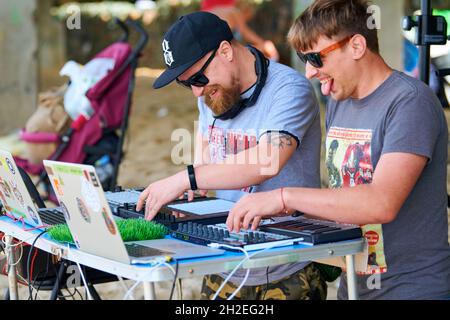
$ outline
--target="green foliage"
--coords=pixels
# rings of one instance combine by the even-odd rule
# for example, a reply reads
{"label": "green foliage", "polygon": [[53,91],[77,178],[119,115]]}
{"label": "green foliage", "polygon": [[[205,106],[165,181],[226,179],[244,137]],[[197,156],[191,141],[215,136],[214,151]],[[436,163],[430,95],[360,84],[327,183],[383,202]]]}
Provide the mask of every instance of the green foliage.
{"label": "green foliage", "polygon": [[[117,220],[116,223],[119,231],[122,237],[123,241],[135,241],[159,239],[162,238],[170,232],[164,225],[141,219],[127,219],[125,220]],[[48,233],[52,239],[60,242],[73,243],[73,239],[67,224],[57,225],[51,227],[48,231]]]}
{"label": "green foliage", "polygon": [[108,18],[108,21],[113,16],[120,17],[118,18],[125,19],[131,12],[135,11],[135,7],[132,3],[121,1],[105,1],[101,2],[91,2],[87,3],[71,2],[66,3],[58,7],[52,7],[50,14],[60,19],[65,19],[73,14],[75,8],[78,8],[79,12],[83,15],[94,17],[98,17],[102,16]]}
{"label": "green foliage", "polygon": [[[108,21],[113,17],[117,17],[123,20],[130,16],[134,19],[140,19],[143,13],[143,11],[137,9],[133,3],[126,1],[111,1],[93,2],[95,1],[85,2],[76,1],[72,2],[67,2],[59,6],[56,6],[51,9],[51,15],[61,20],[66,19],[74,12],[70,9],[74,7],[78,8],[82,16],[95,17],[101,17],[103,20]],[[200,0],[161,0],[156,2],[156,6],[154,10],[158,11],[158,15],[165,16],[169,14],[173,7],[185,8],[190,7],[198,9],[200,5]]]}
{"label": "green foliage", "polygon": [[[73,13],[73,7],[79,8],[81,15],[92,17],[100,17],[106,21],[110,20],[113,17],[118,17],[124,19],[131,15],[135,19],[141,18],[143,11],[137,9],[132,1],[94,1],[82,1],[64,1],[64,3],[51,9],[51,15],[56,17],[61,20],[65,19]],[[201,0],[160,0],[155,2],[155,9],[160,16],[166,16],[170,15],[174,8],[189,8],[189,11],[194,11],[199,9]],[[266,2],[270,2],[272,0],[239,0],[253,6],[259,6]]]}

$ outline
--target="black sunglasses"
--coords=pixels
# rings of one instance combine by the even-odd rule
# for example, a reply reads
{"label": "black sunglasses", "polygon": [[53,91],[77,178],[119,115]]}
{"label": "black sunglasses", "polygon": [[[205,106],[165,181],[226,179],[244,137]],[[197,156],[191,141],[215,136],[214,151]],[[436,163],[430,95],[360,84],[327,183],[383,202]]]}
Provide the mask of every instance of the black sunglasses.
{"label": "black sunglasses", "polygon": [[348,36],[340,41],[331,45],[328,47],[324,49],[319,52],[313,52],[304,54],[300,52],[297,52],[297,55],[302,62],[306,64],[308,61],[313,67],[317,68],[321,68],[323,67],[323,63],[322,58],[326,56],[329,53],[335,50],[344,46],[353,36]]}
{"label": "black sunglasses", "polygon": [[176,82],[181,85],[189,89],[192,87],[190,86],[202,87],[206,86],[209,82],[209,80],[204,74],[204,72],[208,66],[214,58],[218,49],[218,48],[214,50],[212,54],[205,63],[200,70],[186,80],[180,80],[176,77]]}

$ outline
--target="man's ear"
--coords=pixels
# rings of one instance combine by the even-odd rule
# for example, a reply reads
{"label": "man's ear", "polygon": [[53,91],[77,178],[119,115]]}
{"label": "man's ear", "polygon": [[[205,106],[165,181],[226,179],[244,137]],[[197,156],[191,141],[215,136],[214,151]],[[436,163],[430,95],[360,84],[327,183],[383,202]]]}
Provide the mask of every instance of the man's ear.
{"label": "man's ear", "polygon": [[234,54],[232,45],[231,44],[229,41],[222,41],[220,45],[219,44],[218,54],[222,57],[226,59],[227,61],[231,62],[233,59]]}
{"label": "man's ear", "polygon": [[349,43],[350,51],[351,49],[353,59],[358,60],[359,60],[365,55],[367,48],[367,43],[365,37],[359,34],[355,34],[350,40]]}

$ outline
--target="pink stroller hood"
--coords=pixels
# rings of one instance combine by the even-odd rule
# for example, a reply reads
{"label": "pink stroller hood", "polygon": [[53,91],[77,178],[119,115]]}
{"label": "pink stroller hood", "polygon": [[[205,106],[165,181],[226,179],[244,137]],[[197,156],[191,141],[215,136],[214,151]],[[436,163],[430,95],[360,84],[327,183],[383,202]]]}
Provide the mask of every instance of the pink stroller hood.
{"label": "pink stroller hood", "polygon": [[47,132],[27,132],[23,127],[20,131],[19,136],[21,140],[32,143],[46,143],[53,142],[57,143],[59,140],[59,136],[57,133]]}
{"label": "pink stroller hood", "polygon": [[[93,145],[99,141],[102,137],[103,128],[116,128],[120,126],[124,113],[129,83],[132,69],[130,64],[119,76],[119,71],[130,55],[132,51],[132,47],[126,42],[118,42],[109,46],[95,56],[95,58],[111,58],[115,60],[114,69],[109,72],[105,77],[98,82],[86,94],[95,112],[90,119],[85,122],[78,119],[72,123],[72,128],[76,129],[71,136],[69,144],[57,160],[66,162],[81,163],[85,160],[86,155],[83,149],[85,145]],[[50,133],[29,133],[23,130],[19,135],[24,141],[36,143],[55,142],[59,141],[60,137]],[[20,157],[14,157],[18,165],[33,175],[39,175],[43,168],[42,164],[38,165],[30,163],[29,161]]]}
{"label": "pink stroller hood", "polygon": [[94,57],[97,58],[111,58],[115,60],[115,67],[105,77],[95,84],[86,94],[94,110],[93,116],[78,130],[73,133],[70,143],[58,159],[60,161],[76,163],[82,163],[86,155],[83,150],[84,145],[93,145],[101,139],[103,128],[116,128],[120,126],[124,113],[127,96],[128,88],[132,70],[130,64],[119,76],[118,73],[121,67],[127,60],[132,51],[132,47],[127,42],[118,42],[109,46]]}

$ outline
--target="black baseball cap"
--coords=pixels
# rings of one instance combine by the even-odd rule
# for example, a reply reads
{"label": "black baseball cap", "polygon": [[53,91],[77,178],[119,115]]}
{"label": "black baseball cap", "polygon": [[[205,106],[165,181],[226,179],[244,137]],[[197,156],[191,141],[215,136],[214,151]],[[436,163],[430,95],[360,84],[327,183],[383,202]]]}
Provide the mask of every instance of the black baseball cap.
{"label": "black baseball cap", "polygon": [[165,35],[162,43],[163,57],[167,68],[156,80],[153,85],[153,88],[157,89],[165,86],[174,80],[188,69],[209,52],[219,47],[221,41],[232,41],[233,35],[227,23],[212,13],[199,11],[180,17],[170,28]]}

